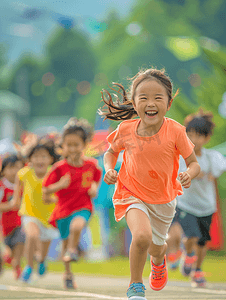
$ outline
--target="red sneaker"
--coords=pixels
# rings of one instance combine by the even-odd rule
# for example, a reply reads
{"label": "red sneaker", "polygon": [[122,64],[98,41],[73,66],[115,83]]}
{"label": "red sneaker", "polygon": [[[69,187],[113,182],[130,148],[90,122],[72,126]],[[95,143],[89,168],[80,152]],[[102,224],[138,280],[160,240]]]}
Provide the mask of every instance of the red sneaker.
{"label": "red sneaker", "polygon": [[167,283],[168,279],[168,273],[166,263],[166,254],[164,257],[164,261],[163,265],[159,266],[157,266],[152,262],[152,258],[151,261],[151,272],[149,278],[149,284],[152,289],[156,291],[159,291],[163,289]]}
{"label": "red sneaker", "polygon": [[179,260],[182,254],[182,250],[178,250],[177,252],[173,253],[169,253],[167,256],[167,261],[171,263],[175,263],[178,259]]}
{"label": "red sneaker", "polygon": [[205,274],[201,271],[195,271],[192,276],[191,286],[193,287],[197,287],[202,288],[206,287],[206,281],[204,275]]}

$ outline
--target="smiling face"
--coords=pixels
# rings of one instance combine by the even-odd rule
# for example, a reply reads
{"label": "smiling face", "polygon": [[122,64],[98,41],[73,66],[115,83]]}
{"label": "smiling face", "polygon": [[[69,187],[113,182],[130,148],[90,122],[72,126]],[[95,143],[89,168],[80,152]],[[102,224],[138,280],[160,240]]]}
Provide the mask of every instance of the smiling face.
{"label": "smiling face", "polygon": [[23,165],[22,161],[16,161],[16,162],[12,164],[8,164],[5,168],[3,172],[3,176],[10,182],[14,184],[15,182],[16,175],[19,170],[23,167]]}
{"label": "smiling face", "polygon": [[140,83],[137,87],[135,91],[134,100],[134,108],[141,119],[138,129],[138,134],[141,133],[141,135],[152,135],[158,132],[161,127],[163,123],[164,116],[169,109],[172,103],[172,99],[169,104],[169,98],[165,87],[156,80],[154,79],[147,79]]}
{"label": "smiling face", "polygon": [[67,134],[64,138],[62,146],[63,150],[65,156],[73,160],[79,160],[82,155],[83,151],[84,150],[86,145],[83,140],[81,136],[80,138],[80,135],[72,133],[73,134]]}
{"label": "smiling face", "polygon": [[40,177],[44,176],[47,171],[48,166],[52,164],[53,160],[53,158],[52,158],[47,150],[43,148],[41,148],[34,151],[34,152],[30,158],[30,162],[37,176]]}

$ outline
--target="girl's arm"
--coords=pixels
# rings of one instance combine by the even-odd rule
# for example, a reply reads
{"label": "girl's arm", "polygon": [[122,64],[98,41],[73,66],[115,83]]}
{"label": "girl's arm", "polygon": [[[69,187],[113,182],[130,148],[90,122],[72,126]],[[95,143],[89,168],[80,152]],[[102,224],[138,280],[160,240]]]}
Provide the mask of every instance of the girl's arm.
{"label": "girl's arm", "polygon": [[14,191],[13,198],[9,203],[10,205],[10,210],[19,210],[21,205],[21,193],[23,186],[23,182],[19,179],[18,175],[16,175]]}
{"label": "girl's arm", "polygon": [[115,152],[110,146],[109,148],[105,154],[104,157],[104,166],[106,174],[105,173],[104,180],[105,182],[110,185],[111,184],[115,184],[117,180],[117,172],[118,171],[114,170],[118,158],[119,152]]}
{"label": "girl's arm", "polygon": [[61,177],[61,179],[59,181],[50,185],[43,187],[43,191],[45,191],[45,193],[52,194],[58,192],[59,190],[67,188],[70,184],[71,178],[69,173],[68,173]]}
{"label": "girl's arm", "polygon": [[0,212],[7,212],[11,210],[12,210],[12,206],[11,202],[7,201],[8,202],[0,203]]}
{"label": "girl's arm", "polygon": [[193,179],[199,174],[200,170],[201,170],[196,158],[194,150],[193,150],[192,154],[187,158],[185,160],[187,166],[187,170],[185,172],[181,172],[179,175],[179,177],[181,184],[184,188],[189,188],[191,184],[191,180]]}

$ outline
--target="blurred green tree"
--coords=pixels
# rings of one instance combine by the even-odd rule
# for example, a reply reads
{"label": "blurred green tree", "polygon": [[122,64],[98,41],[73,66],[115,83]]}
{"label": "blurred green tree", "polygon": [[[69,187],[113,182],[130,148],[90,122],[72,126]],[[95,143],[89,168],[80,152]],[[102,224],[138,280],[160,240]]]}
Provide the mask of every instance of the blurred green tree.
{"label": "blurred green tree", "polygon": [[74,110],[82,104],[82,99],[91,89],[91,83],[93,79],[96,66],[95,58],[91,44],[85,35],[74,29],[71,30],[59,28],[52,35],[46,46],[46,56],[43,60],[31,55],[24,55],[19,61],[14,69],[11,82],[9,86],[10,90],[21,96],[29,101],[31,105],[31,116],[44,116],[67,115],[71,115]]}

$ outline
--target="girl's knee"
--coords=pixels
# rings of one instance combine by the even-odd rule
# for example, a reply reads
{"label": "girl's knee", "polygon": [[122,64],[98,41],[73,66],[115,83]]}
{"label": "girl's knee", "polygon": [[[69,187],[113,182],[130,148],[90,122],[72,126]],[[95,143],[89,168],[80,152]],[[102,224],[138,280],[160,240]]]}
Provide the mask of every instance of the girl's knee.
{"label": "girl's knee", "polygon": [[82,218],[77,218],[73,220],[72,221],[70,225],[70,232],[73,231],[73,232],[77,232],[77,233],[81,232],[84,227],[85,227],[86,223],[84,219]]}
{"label": "girl's knee", "polygon": [[136,243],[137,246],[144,248],[148,248],[151,244],[152,239],[152,235],[151,232],[138,232],[133,235],[133,242]]}

